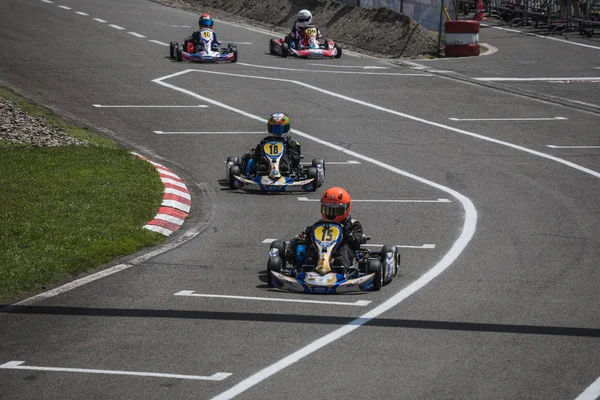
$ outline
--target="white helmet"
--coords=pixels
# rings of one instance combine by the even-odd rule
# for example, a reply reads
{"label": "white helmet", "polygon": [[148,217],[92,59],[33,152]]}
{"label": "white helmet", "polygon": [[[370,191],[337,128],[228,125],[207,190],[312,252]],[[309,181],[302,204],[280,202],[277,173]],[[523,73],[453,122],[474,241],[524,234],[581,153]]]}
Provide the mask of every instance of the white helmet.
{"label": "white helmet", "polygon": [[310,11],[306,9],[302,9],[297,15],[297,23],[304,25],[308,25],[312,24],[312,15]]}

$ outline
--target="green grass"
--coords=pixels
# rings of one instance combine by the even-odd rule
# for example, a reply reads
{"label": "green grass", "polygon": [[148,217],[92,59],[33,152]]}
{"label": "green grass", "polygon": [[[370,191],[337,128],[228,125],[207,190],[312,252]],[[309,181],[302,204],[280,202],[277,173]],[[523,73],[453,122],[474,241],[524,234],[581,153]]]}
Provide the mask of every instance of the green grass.
{"label": "green grass", "polygon": [[142,228],[156,213],[161,202],[164,188],[153,166],[133,155],[113,142],[65,122],[46,110],[20,100],[14,104],[34,115],[42,115],[52,123],[62,126],[66,131],[83,133],[93,145],[38,148],[3,143],[0,147],[0,279],[0,301],[18,299],[96,267],[100,266],[116,258],[162,242],[165,237]]}

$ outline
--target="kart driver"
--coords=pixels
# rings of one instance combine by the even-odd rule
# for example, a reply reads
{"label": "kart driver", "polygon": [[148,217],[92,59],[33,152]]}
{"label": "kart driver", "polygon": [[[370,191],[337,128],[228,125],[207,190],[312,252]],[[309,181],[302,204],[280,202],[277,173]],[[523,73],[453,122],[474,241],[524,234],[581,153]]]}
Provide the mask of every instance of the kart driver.
{"label": "kart driver", "polygon": [[[312,26],[312,13],[306,9],[302,9],[297,15],[296,20],[289,35],[290,41],[290,47],[296,49],[300,48],[300,40],[303,32],[307,27]],[[323,38],[319,30],[317,36],[318,39]]]}
{"label": "kart driver", "polygon": [[256,174],[256,172],[267,172],[268,161],[263,152],[263,146],[266,142],[273,141],[283,141],[285,148],[285,153],[280,164],[280,172],[284,173],[288,173],[300,167],[301,153],[301,148],[299,143],[292,139],[290,132],[290,119],[285,113],[277,112],[270,115],[267,122],[267,128],[270,135],[266,137],[249,153],[243,155],[241,161],[241,169],[247,176]]}
{"label": "kart driver", "polygon": [[[352,206],[352,201],[348,192],[342,188],[338,187],[333,187],[326,190],[323,194],[321,200],[321,211],[322,221],[331,221],[340,224],[342,228],[342,240],[334,255],[333,261],[332,265],[343,266],[347,268],[351,268],[355,257],[355,251],[359,250],[363,236],[363,229],[360,222],[351,218],[350,213]],[[296,265],[299,266],[306,264],[314,265],[318,256],[312,243],[312,231],[313,227],[312,225],[294,239],[293,249],[296,260]],[[308,250],[308,254],[306,254],[306,246],[309,246]]]}
{"label": "kart driver", "polygon": [[204,49],[201,38],[201,32],[204,30],[209,30],[213,33],[214,40],[212,44],[212,51],[218,51],[221,43],[218,39],[216,32],[212,29],[213,27],[213,20],[210,14],[204,13],[199,18],[199,30],[193,32],[191,36],[186,39],[185,43],[193,43],[195,53]]}

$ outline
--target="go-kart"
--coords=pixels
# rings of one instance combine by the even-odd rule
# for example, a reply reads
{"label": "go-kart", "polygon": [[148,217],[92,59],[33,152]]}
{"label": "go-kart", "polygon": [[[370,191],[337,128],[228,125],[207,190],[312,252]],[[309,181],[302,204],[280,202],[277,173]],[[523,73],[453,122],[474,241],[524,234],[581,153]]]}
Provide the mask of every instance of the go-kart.
{"label": "go-kart", "polygon": [[310,166],[300,166],[292,169],[285,160],[286,147],[284,141],[273,140],[262,143],[263,161],[259,162],[255,173],[247,175],[241,170],[240,159],[234,155],[227,158],[226,165],[226,172],[228,184],[231,189],[241,189],[245,191],[270,192],[313,192],[324,183],[325,162],[321,159],[313,159]]}
{"label": "go-kart", "polygon": [[[267,268],[267,282],[270,287],[296,292],[319,294],[334,294],[348,292],[376,291],[389,282],[397,275],[400,267],[400,255],[396,246],[384,245],[380,251],[372,251],[362,246],[358,250],[352,266],[338,266],[332,264],[332,256],[343,239],[342,227],[334,222],[321,221],[313,225],[312,234],[312,243],[316,257],[316,265],[314,265],[315,258],[306,260],[313,263],[298,265],[296,250],[287,242],[278,240],[271,243]],[[363,244],[371,238],[367,236],[363,236]]]}
{"label": "go-kart", "polygon": [[279,55],[282,57],[294,56],[302,58],[340,58],[342,54],[342,48],[331,39],[323,39],[319,42],[318,35],[318,28],[311,26],[307,26],[301,33],[298,47],[293,46],[293,39],[288,36],[278,39],[271,39],[269,45],[270,54],[275,55]]}
{"label": "go-kart", "polygon": [[170,42],[169,57],[177,61],[208,62],[237,62],[238,56],[237,45],[234,43],[228,43],[226,48],[220,48],[214,41],[214,32],[209,29],[203,29],[199,31],[200,45],[196,47],[193,41],[186,39],[181,46],[176,42]]}

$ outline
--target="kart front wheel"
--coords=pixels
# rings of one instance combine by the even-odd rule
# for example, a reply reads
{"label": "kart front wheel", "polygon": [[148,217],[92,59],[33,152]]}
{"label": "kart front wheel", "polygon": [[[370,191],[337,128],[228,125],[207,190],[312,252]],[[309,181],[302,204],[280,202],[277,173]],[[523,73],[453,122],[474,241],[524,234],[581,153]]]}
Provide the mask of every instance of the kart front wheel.
{"label": "kart front wheel", "polygon": [[317,181],[318,179],[318,175],[317,168],[312,166],[311,166],[307,168],[307,179],[314,179],[313,191],[316,191],[318,183]]}
{"label": "kart front wheel", "polygon": [[233,166],[234,165],[238,165],[240,164],[239,157],[235,156],[229,156],[227,159],[227,163],[231,162]]}
{"label": "kart front wheel", "polygon": [[237,48],[234,47],[233,50],[233,55],[234,55],[231,61],[233,63],[237,62],[238,60],[238,52]]}
{"label": "kart front wheel", "polygon": [[175,55],[176,61],[181,62],[182,60],[182,51],[179,47],[177,43],[175,45]]}
{"label": "kart front wheel", "polygon": [[396,246],[390,245],[384,245],[381,250],[381,254],[380,258],[382,263],[385,265],[385,259],[387,254],[391,252],[392,254],[393,252],[394,262],[394,269],[392,275],[392,277],[394,277],[398,274],[400,266],[400,255]]}
{"label": "kart front wheel", "polygon": [[286,43],[282,43],[281,48],[281,55],[284,59],[285,58],[288,56],[289,52],[289,45]]}
{"label": "kart front wheel", "polygon": [[371,259],[367,267],[367,273],[371,274],[375,274],[373,282],[374,284],[374,290],[376,291],[380,290],[383,285],[383,265],[379,259]]}
{"label": "kart front wheel", "polygon": [[342,50],[341,46],[336,43],[335,46],[335,47],[337,51],[336,56],[335,54],[335,58],[340,58],[342,55]]}
{"label": "kart front wheel", "polygon": [[272,256],[268,258],[267,269],[267,284],[270,288],[274,286],[272,282],[272,271],[279,272],[281,272],[281,269],[283,265],[283,260],[281,257],[277,256]]}
{"label": "kart front wheel", "polygon": [[278,250],[278,254],[277,255],[282,258],[286,257],[285,256],[285,243],[284,241],[276,240],[271,243],[270,247],[271,251],[272,249],[276,249]]}
{"label": "kart front wheel", "polygon": [[236,189],[235,184],[235,176],[237,176],[241,175],[241,171],[239,165],[234,165],[230,168],[229,172],[228,181],[230,189]]}
{"label": "kart front wheel", "polygon": [[174,49],[174,43],[172,42],[170,42],[169,49],[169,57],[170,59],[174,59],[175,58]]}
{"label": "kart front wheel", "polygon": [[276,55],[275,47],[275,43],[274,39],[271,38],[269,42],[269,51],[271,55]]}
{"label": "kart front wheel", "polygon": [[321,164],[322,167],[325,172],[325,163],[323,159],[313,159],[311,164],[313,167],[317,167],[318,164]]}

